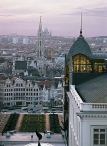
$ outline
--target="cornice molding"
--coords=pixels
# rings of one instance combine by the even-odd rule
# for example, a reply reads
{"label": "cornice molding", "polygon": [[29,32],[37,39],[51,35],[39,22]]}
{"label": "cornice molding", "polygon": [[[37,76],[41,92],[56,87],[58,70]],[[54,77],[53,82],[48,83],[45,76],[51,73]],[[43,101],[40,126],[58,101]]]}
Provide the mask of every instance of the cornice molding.
{"label": "cornice molding", "polygon": [[79,116],[81,118],[107,118],[107,114],[84,114],[86,113],[82,114],[84,113],[80,114],[82,113],[79,114],[78,112],[77,116]]}

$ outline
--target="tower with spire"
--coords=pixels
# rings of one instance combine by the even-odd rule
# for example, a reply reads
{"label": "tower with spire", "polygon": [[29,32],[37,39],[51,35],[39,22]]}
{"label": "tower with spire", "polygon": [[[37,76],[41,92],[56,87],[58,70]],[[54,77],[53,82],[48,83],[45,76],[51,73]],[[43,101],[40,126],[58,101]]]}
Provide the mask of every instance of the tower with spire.
{"label": "tower with spire", "polygon": [[41,17],[40,17],[39,30],[38,28],[37,39],[37,55],[38,59],[41,58],[45,57],[44,56],[44,48],[43,35],[42,26]]}
{"label": "tower with spire", "polygon": [[37,47],[36,56],[36,61],[35,59],[36,63],[36,67],[39,72],[40,75],[42,76],[46,74],[45,71],[46,73],[45,65],[46,67],[45,63],[44,50],[44,44],[43,35],[42,26],[41,17],[40,15],[39,29],[38,27],[37,38],[36,49]]}

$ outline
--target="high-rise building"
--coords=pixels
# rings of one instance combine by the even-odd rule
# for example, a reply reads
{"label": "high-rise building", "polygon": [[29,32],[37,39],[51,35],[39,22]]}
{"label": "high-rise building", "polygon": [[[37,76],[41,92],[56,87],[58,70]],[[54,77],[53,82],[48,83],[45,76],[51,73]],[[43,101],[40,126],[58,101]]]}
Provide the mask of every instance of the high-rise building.
{"label": "high-rise building", "polygon": [[13,44],[18,44],[18,39],[19,38],[15,37],[13,39]]}
{"label": "high-rise building", "polygon": [[24,37],[23,40],[23,44],[26,44],[24,45],[28,44],[28,37]]}
{"label": "high-rise building", "polygon": [[2,37],[2,43],[4,44],[8,44],[8,38],[5,36],[6,37]]}

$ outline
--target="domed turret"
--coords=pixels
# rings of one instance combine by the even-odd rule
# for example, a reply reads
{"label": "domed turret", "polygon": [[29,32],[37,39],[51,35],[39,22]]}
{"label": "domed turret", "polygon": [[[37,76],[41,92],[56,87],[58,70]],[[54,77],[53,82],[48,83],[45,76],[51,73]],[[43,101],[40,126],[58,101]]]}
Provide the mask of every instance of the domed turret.
{"label": "domed turret", "polygon": [[91,59],[92,57],[92,53],[90,48],[88,44],[82,35],[82,12],[81,15],[81,22],[80,35],[79,36],[70,49],[67,56],[66,57],[66,62],[68,62],[70,58],[71,57],[75,55],[80,54],[84,55]]}
{"label": "domed turret", "polygon": [[88,44],[84,38],[83,36],[79,36],[78,38],[74,43],[70,49],[67,56],[66,61],[69,62],[67,61],[71,58],[70,57],[78,54],[82,54],[90,58],[92,58],[92,53],[90,48]]}

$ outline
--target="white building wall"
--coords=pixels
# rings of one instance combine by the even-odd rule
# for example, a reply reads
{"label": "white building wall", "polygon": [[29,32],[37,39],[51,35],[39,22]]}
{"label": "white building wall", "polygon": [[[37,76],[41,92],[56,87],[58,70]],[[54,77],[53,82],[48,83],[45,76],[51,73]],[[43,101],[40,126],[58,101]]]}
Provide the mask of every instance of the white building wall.
{"label": "white building wall", "polygon": [[19,78],[17,78],[13,84],[12,81],[13,80],[7,79],[6,81],[3,88],[4,92],[3,93],[3,104],[8,105],[15,105],[19,102],[23,103],[21,104],[23,105],[27,105],[27,103],[29,104],[33,104],[34,98],[38,99],[35,101],[39,102],[42,101],[41,91],[40,91],[38,86],[36,85],[38,84],[33,85],[31,81],[28,80],[27,83],[23,80]]}
{"label": "white building wall", "polygon": [[[107,108],[107,103],[86,103],[82,102],[81,98],[80,98],[75,89],[76,88],[72,86],[70,90],[71,91],[67,93],[69,98],[69,136],[68,145],[71,146],[101,146],[99,145],[94,145],[93,142],[93,128],[100,128],[98,127],[104,128],[106,127],[107,129],[107,112],[106,114]],[[105,144],[104,146],[106,146]]]}
{"label": "white building wall", "polygon": [[[94,146],[93,141],[93,133],[92,128],[95,127],[93,128],[98,127],[96,128],[100,127],[104,127],[103,126],[107,127],[107,117],[103,117],[101,116],[102,117],[97,117],[97,115],[96,116],[94,115],[91,117],[82,117],[82,130],[81,137],[82,135],[81,139],[82,137],[81,144],[80,146],[87,146],[85,145],[90,146]],[[98,115],[99,116],[101,115]],[[93,117],[94,116],[96,117]]]}
{"label": "white building wall", "polygon": [[28,44],[28,37],[24,37],[26,38],[23,38],[23,44]]}
{"label": "white building wall", "polygon": [[18,38],[13,38],[13,44],[17,44],[18,42]]}
{"label": "white building wall", "polygon": [[70,109],[69,116],[69,135],[70,133],[69,138],[69,142],[71,145],[72,146],[77,146],[79,142],[79,133],[78,135],[79,131],[79,127],[80,129],[79,124],[79,119],[80,121],[79,117],[77,117],[76,113],[79,112],[79,108],[76,103],[73,99],[72,96],[69,101],[70,101],[69,104],[69,109],[70,107],[69,111]]}

